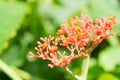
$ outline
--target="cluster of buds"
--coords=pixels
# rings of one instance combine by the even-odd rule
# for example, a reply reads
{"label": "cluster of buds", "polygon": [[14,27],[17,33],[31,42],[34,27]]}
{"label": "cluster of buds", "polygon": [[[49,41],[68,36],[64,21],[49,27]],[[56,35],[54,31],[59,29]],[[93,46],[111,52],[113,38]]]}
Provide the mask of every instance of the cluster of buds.
{"label": "cluster of buds", "polygon": [[[81,13],[81,19],[80,19],[76,16],[75,18],[71,18],[69,24],[66,20],[63,24],[59,30],[57,31],[58,37],[54,38],[55,37],[50,36],[47,38],[42,38],[41,36],[40,41],[37,42],[38,45],[39,46],[35,47],[36,52],[37,50],[36,54],[32,54],[34,53],[30,52],[30,57],[33,58],[41,58],[45,60],[49,60],[51,63],[47,65],[52,68],[52,67],[57,66],[63,66],[61,67],[68,65],[72,60],[77,58],[82,57],[88,56],[91,51],[102,41],[106,38],[112,35],[113,35],[112,28],[113,24],[115,24],[115,16],[111,16],[107,18],[104,18],[102,17],[99,19],[90,20],[88,16],[86,15],[82,15]],[[60,48],[62,47],[66,48],[66,49],[62,51]]]}

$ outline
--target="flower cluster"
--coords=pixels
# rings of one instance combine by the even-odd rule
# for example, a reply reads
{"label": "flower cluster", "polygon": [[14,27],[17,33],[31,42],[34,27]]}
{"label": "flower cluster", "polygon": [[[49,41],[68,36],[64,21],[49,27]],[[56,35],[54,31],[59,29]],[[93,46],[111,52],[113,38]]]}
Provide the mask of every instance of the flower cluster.
{"label": "flower cluster", "polygon": [[[86,15],[82,15],[81,13],[81,19],[80,19],[76,16],[75,18],[71,18],[69,24],[66,20],[61,27],[57,32],[57,33],[59,36],[55,38],[51,36],[43,38],[41,36],[40,41],[37,42],[38,46],[34,48],[37,52],[37,54],[32,54],[34,53],[30,52],[30,57],[33,58],[42,58],[42,59],[51,61],[51,64],[47,65],[50,66],[52,69],[52,67],[57,66],[65,66],[69,64],[72,60],[77,58],[80,57],[84,57],[88,55],[98,44],[106,38],[113,34],[112,29],[113,24],[115,24],[115,16],[111,16],[107,18],[104,18],[102,17],[99,19],[90,20],[88,16]],[[67,50],[62,51],[58,48],[61,47],[61,46],[66,48]],[[86,52],[87,51],[89,52]]]}

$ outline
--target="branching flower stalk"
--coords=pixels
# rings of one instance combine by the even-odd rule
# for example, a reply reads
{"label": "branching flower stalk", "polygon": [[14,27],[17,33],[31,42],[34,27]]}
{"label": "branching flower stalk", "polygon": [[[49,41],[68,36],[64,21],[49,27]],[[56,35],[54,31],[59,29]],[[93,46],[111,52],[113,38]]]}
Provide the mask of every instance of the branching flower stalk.
{"label": "branching flower stalk", "polygon": [[[51,36],[47,37],[49,38],[45,37],[44,38],[42,37],[41,36],[40,41],[37,41],[38,46],[36,48],[35,46],[36,54],[34,54],[31,52],[29,52],[31,58],[41,58],[44,60],[49,60],[51,63],[47,65],[51,68],[52,68],[56,66],[60,66],[62,67],[77,80],[86,80],[88,69],[88,68],[90,57],[91,52],[97,47],[97,45],[101,43],[101,41],[102,41],[108,37],[114,34],[112,31],[112,26],[116,23],[115,20],[115,16],[110,16],[107,18],[105,18],[101,17],[100,19],[96,19],[90,20],[88,16],[86,15],[82,15],[81,13],[81,18],[79,18],[76,16],[75,18],[71,18],[69,24],[66,20],[62,25],[61,28],[57,31],[58,37],[55,38]],[[67,66],[73,59],[79,58],[82,57],[83,57],[83,60],[81,72],[80,76],[78,76],[72,73],[73,72],[69,70]],[[58,48],[60,47],[63,47],[67,49],[63,51],[62,51]]]}

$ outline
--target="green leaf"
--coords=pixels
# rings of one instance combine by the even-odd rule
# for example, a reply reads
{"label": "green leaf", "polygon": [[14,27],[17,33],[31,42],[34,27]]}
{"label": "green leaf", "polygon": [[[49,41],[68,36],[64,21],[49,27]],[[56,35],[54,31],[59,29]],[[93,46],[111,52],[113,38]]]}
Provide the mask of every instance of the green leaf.
{"label": "green leaf", "polygon": [[99,78],[96,80],[120,80],[111,74],[107,73],[102,73],[104,74],[101,74]]}
{"label": "green leaf", "polygon": [[99,64],[104,70],[109,71],[113,71],[118,64],[120,64],[120,46],[116,47],[110,47],[101,52],[98,59]]}
{"label": "green leaf", "polygon": [[27,72],[20,69],[16,67],[12,67],[12,68],[22,79],[27,80],[46,80],[35,76],[34,76]]}
{"label": "green leaf", "polygon": [[87,75],[88,80],[93,80],[97,78],[97,77],[103,73],[104,73],[103,69],[97,64],[89,68],[88,75],[88,77]]}
{"label": "green leaf", "polygon": [[107,40],[110,44],[111,46],[115,46],[119,45],[119,41],[118,37],[114,35],[115,36],[111,36],[107,38]]}
{"label": "green leaf", "polygon": [[[97,2],[96,4],[96,0],[92,0],[90,1],[89,2],[89,14],[90,14],[95,17],[106,16],[111,15],[115,15],[115,16],[119,17],[119,12],[120,14],[119,8],[120,10],[119,5],[117,0],[97,0]],[[118,19],[120,18],[116,18]],[[96,8],[96,6],[97,6],[97,7]]]}
{"label": "green leaf", "polygon": [[9,2],[5,1],[7,2],[1,1],[0,2],[0,53],[1,51],[1,50],[7,47],[8,46],[8,42],[7,41],[11,38],[15,36],[17,32],[16,32],[19,27],[20,27],[23,20],[25,16],[28,11],[28,5],[24,3],[18,2]]}
{"label": "green leaf", "polygon": [[69,0],[59,0],[60,2],[60,4],[58,5],[54,4],[56,3],[51,3],[51,1],[47,0],[43,0],[45,1],[42,1],[39,7],[40,12],[38,12],[42,15],[46,15],[44,16],[48,15],[52,17],[53,19],[54,17],[54,21],[61,24],[62,22],[73,15],[79,11],[79,15],[81,10],[82,9],[86,6],[87,0],[75,0],[77,1]]}
{"label": "green leaf", "polygon": [[75,0],[77,1],[69,0],[61,0],[62,5],[60,6],[54,6],[54,9],[52,9],[54,17],[53,15],[54,18],[55,16],[56,21],[60,22],[58,23],[64,23],[62,22],[76,13],[78,12],[80,15],[80,11],[86,6],[87,0]]}
{"label": "green leaf", "polygon": [[0,58],[4,61],[9,65],[11,66],[15,66],[20,67],[22,64],[23,66],[24,60],[22,50],[22,48],[21,47],[17,45],[13,45],[12,47],[11,45],[9,49],[8,47],[8,50],[4,52],[5,53],[1,55]]}

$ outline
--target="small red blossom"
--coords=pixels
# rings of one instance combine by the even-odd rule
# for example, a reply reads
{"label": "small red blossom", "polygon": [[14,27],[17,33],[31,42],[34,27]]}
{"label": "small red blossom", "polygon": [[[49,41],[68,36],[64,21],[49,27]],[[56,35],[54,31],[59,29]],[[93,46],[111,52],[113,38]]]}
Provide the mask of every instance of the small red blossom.
{"label": "small red blossom", "polygon": [[[88,50],[86,51],[90,52],[102,41],[106,38],[112,35],[113,35],[112,28],[112,26],[116,23],[115,18],[115,16],[111,16],[107,18],[104,18],[102,17],[99,19],[90,20],[88,16],[86,15],[81,15],[82,20],[81,18],[80,20],[77,16],[75,18],[71,18],[69,24],[66,20],[61,27],[57,32],[57,33],[59,36],[55,38],[50,36],[47,38],[40,38],[40,41],[37,42],[38,44],[37,48],[36,46],[35,49],[37,54],[32,54],[34,53],[30,52],[30,57],[33,58],[40,58],[51,61],[51,63],[47,65],[51,67],[51,68],[55,66],[63,66],[61,67],[68,65],[72,60],[80,57],[84,57],[88,55],[90,55],[84,51]],[[59,46],[64,46],[70,52],[68,55],[66,51],[61,51],[59,50]],[[90,45],[88,45],[88,41],[89,42],[93,43]],[[106,32],[109,31],[109,33]]]}
{"label": "small red blossom", "polygon": [[58,49],[58,47],[53,45],[53,46],[49,48],[49,51],[52,53],[56,52]]}
{"label": "small red blossom", "polygon": [[67,46],[69,43],[67,39],[63,39],[62,42],[61,46],[62,45],[63,46]]}
{"label": "small red blossom", "polygon": [[62,35],[64,34],[64,30],[63,29],[59,29],[57,32],[57,34]]}
{"label": "small red blossom", "polygon": [[49,44],[45,43],[41,45],[41,48],[44,49],[48,47],[48,45]]}

